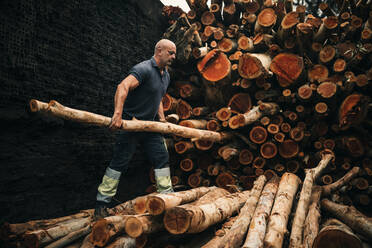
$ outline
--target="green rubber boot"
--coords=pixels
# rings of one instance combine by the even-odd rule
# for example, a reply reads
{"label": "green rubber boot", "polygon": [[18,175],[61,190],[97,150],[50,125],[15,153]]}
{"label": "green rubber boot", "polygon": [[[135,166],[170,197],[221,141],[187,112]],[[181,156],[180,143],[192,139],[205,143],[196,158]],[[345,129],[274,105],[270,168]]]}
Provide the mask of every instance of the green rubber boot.
{"label": "green rubber boot", "polygon": [[171,181],[170,170],[169,166],[165,168],[159,169],[155,169],[154,172],[155,172],[155,176],[156,182],[157,192],[162,193],[169,193],[174,192]]}

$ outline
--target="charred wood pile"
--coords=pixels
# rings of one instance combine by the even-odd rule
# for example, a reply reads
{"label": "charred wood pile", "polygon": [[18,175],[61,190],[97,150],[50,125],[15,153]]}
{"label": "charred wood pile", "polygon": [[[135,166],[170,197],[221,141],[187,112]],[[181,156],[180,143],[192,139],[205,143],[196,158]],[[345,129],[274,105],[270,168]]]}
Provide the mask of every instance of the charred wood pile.
{"label": "charred wood pile", "polygon": [[[372,78],[372,1],[338,1],[337,13],[324,2],[319,7],[325,17],[320,18],[306,12],[306,6],[294,6],[292,1],[228,0],[212,0],[210,6],[203,0],[187,0],[191,10],[185,14],[177,8],[166,6],[163,11],[170,24],[163,37],[174,41],[177,47],[177,61],[170,70],[172,82],[162,101],[168,123],[141,121],[123,121],[122,129],[134,131],[151,131],[164,133],[170,155],[173,187],[179,192],[167,194],[155,194],[156,185],[149,185],[146,195],[121,204],[111,209],[111,216],[97,221],[93,220],[91,210],[56,219],[3,225],[0,236],[8,242],[28,247],[147,247],[176,247],[181,243],[186,247],[323,247],[332,242],[338,247],[365,247],[372,242],[371,200],[372,160],[371,82]],[[103,126],[109,126],[110,118],[65,107],[54,100],[47,104],[33,99],[30,103],[31,110],[45,112],[67,119]],[[150,171],[149,178],[155,184],[154,174]],[[213,236],[207,233],[212,229]],[[193,241],[191,246],[184,245]]]}

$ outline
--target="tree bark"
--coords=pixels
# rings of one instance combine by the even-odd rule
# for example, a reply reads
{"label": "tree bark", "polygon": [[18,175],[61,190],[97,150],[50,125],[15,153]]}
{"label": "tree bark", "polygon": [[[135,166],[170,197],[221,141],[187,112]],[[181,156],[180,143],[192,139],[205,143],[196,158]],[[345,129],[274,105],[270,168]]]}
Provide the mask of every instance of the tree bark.
{"label": "tree bark", "polygon": [[161,216],[154,216],[147,214],[143,214],[145,215],[133,215],[128,217],[125,223],[125,231],[130,237],[135,238],[139,237],[143,234],[147,234],[157,232],[163,229],[164,227]]}
{"label": "tree bark", "polygon": [[127,215],[117,215],[113,216],[110,216],[99,220],[94,223],[92,229],[91,238],[91,242],[96,246],[100,247],[104,247],[114,236],[124,232],[126,220],[127,220],[129,216]]}
{"label": "tree bark", "polygon": [[320,199],[322,195],[322,187],[318,186],[314,186],[312,191],[311,200],[308,213],[306,217],[304,231],[303,247],[306,248],[312,248],[313,246],[314,241],[318,234],[319,230],[319,223],[321,219],[320,206]]}
{"label": "tree bark", "polygon": [[201,187],[185,191],[177,192],[166,194],[158,194],[153,196],[149,196],[146,203],[146,208],[149,213],[153,215],[160,215],[166,210],[179,205],[194,201],[207,193],[216,187]]}
{"label": "tree bark", "polygon": [[321,194],[325,197],[326,196],[332,195],[331,194],[338,190],[345,185],[350,182],[350,181],[361,173],[361,171],[360,167],[352,167],[354,168],[349,171],[341,178],[337,181],[333,183],[328,185],[322,186],[323,193]]}
{"label": "tree bark", "polygon": [[324,209],[329,212],[347,225],[356,232],[366,237],[370,241],[372,241],[372,223],[371,219],[365,216],[352,206],[348,206],[335,203],[327,199],[323,199],[321,202],[322,209]]}
{"label": "tree bark", "polygon": [[265,234],[266,230],[266,227],[271,210],[273,205],[274,199],[278,189],[280,178],[275,175],[265,186],[260,197],[249,227],[247,236],[245,241],[242,247],[245,248],[263,247]]}
{"label": "tree bark", "polygon": [[189,205],[178,206],[168,210],[164,217],[164,225],[169,232],[174,234],[189,233],[199,233],[206,229],[210,226],[222,221],[238,211],[247,199],[249,195],[249,190],[244,192],[231,194],[220,198],[211,203],[194,205],[189,204]]}
{"label": "tree bark", "polygon": [[75,231],[71,232],[62,238],[46,246],[46,248],[57,248],[64,247],[69,244],[82,237],[90,233],[91,231],[91,226],[89,225],[85,227]]}
{"label": "tree bark", "polygon": [[285,173],[282,177],[280,181],[277,193],[271,213],[269,218],[269,222],[267,226],[267,229],[264,240],[264,247],[281,248],[284,240],[284,236],[287,232],[287,226],[289,215],[291,211],[292,206],[294,197],[297,191],[299,184],[301,180],[294,174],[289,173]]}
{"label": "tree bark", "polygon": [[255,182],[253,187],[251,190],[248,198],[241,209],[237,219],[233,225],[227,233],[221,240],[217,247],[240,247],[243,242],[246,233],[250,222],[252,217],[262,190],[266,182],[266,176],[260,176]]}
{"label": "tree bark", "polygon": [[354,234],[350,228],[343,223],[335,219],[330,219],[324,223],[323,227],[316,238],[312,247],[316,248],[327,247],[331,243],[333,247],[349,247],[362,248],[362,244],[359,238]]}
{"label": "tree bark", "polygon": [[[217,141],[221,141],[232,137],[232,134],[215,132],[184,127],[170,123],[165,123],[150,121],[128,120],[123,120],[121,129],[134,132],[157,132],[165,134],[174,134],[186,138],[195,138],[203,140]],[[66,107],[53,100],[49,104],[35,100],[31,100],[30,103],[31,110],[34,112],[40,111],[65,119],[105,127],[110,125],[111,118],[96,114],[85,111],[78,110]]]}
{"label": "tree bark", "polygon": [[319,163],[317,167],[305,171],[306,173],[297,207],[295,215],[293,220],[289,247],[299,247],[303,242],[303,228],[306,216],[308,211],[312,189],[313,185],[315,181],[333,158],[334,156],[333,154],[325,153],[322,155],[322,159]]}

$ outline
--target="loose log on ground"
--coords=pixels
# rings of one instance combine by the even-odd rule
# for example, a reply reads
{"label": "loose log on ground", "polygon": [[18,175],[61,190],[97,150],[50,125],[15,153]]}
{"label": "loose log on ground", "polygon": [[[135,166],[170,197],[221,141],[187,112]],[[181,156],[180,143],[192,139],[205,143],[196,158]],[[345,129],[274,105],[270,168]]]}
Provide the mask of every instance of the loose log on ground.
{"label": "loose log on ground", "polygon": [[144,247],[136,245],[136,239],[133,238],[126,235],[124,236],[120,236],[107,246],[105,247],[110,248],[132,248],[136,247],[136,248],[140,247]]}
{"label": "loose log on ground", "polygon": [[269,247],[278,248],[282,247],[284,236],[287,231],[287,225],[293,202],[293,200],[298,188],[298,186],[301,180],[294,174],[289,173],[285,173],[282,177],[280,181],[278,190],[270,216],[264,241],[264,247]]}
{"label": "loose log on ground", "polygon": [[212,238],[209,242],[202,246],[202,248],[215,248],[220,242],[220,241],[226,234],[236,220],[238,216],[235,216],[230,218],[221,226],[223,227],[215,232],[215,237]]}
{"label": "loose log on ground", "polygon": [[47,229],[43,229],[32,231],[27,231],[23,236],[24,241],[24,245],[28,247],[38,247],[49,243],[55,241],[64,236],[70,233],[81,229],[87,226],[92,222],[91,218],[80,218],[82,219],[73,220]]}
{"label": "loose log on ground", "polygon": [[147,214],[143,214],[145,215],[134,215],[130,216],[126,219],[125,226],[125,232],[131,237],[136,238],[142,235],[143,234],[147,234],[156,232],[161,230],[164,228],[161,216],[155,216]]}
{"label": "loose log on ground", "polygon": [[256,180],[252,189],[249,196],[244,205],[241,209],[237,219],[227,233],[221,240],[217,247],[240,247],[244,240],[247,230],[255,209],[262,190],[266,182],[266,177],[262,175]]}
{"label": "loose log on ground", "polygon": [[356,236],[350,228],[340,221],[336,219],[330,219],[324,223],[322,228],[316,238],[312,247],[317,248],[326,247],[332,244],[333,247],[349,247],[362,248],[362,244],[360,239]]}
{"label": "loose log on ground", "polygon": [[127,215],[117,215],[113,216],[110,216],[99,220],[95,222],[92,228],[91,241],[95,246],[103,247],[116,235],[124,232],[125,226],[126,221],[128,217]]}
{"label": "loose log on ground", "polygon": [[246,239],[242,247],[263,247],[264,243],[263,244],[266,230],[266,226],[273,204],[275,196],[276,195],[280,179],[278,176],[274,176],[265,186],[260,197],[249,227]]}
{"label": "loose log on ground", "polygon": [[292,227],[290,238],[290,242],[289,247],[299,247],[303,242],[303,228],[306,216],[308,211],[311,195],[313,185],[315,181],[326,167],[328,164],[335,156],[331,153],[327,153],[325,150],[322,155],[322,158],[317,167],[311,169],[305,170],[306,175],[304,181],[301,192],[293,222]]}
{"label": "loose log on ground", "polygon": [[216,187],[200,187],[194,189],[166,194],[158,194],[153,196],[149,196],[146,203],[146,208],[149,213],[153,215],[160,215],[166,210],[173,207],[190,202],[194,201],[207,193]]}
{"label": "loose log on ground", "polygon": [[87,226],[78,230],[74,231],[71,232],[62,238],[46,246],[46,248],[54,248],[67,247],[65,246],[77,240],[82,237],[83,237],[91,232],[91,227],[92,226],[88,225]]}
{"label": "loose log on ground", "polygon": [[312,248],[313,246],[314,241],[318,234],[319,230],[319,223],[321,219],[320,208],[320,199],[322,195],[322,187],[318,186],[314,186],[312,190],[311,199],[311,200],[308,213],[306,217],[304,230],[303,241],[303,247],[306,248]]}
{"label": "loose log on ground", "polygon": [[183,205],[172,208],[167,211],[164,217],[164,225],[169,232],[174,234],[189,233],[199,233],[206,229],[210,226],[222,221],[238,211],[247,199],[249,195],[249,191],[245,191],[241,193],[235,193],[218,199],[211,203],[199,205]]}
{"label": "loose log on ground", "polygon": [[[136,131],[155,132],[173,134],[186,138],[191,138],[204,139],[214,141],[221,141],[226,138],[231,137],[229,134],[189,128],[169,123],[165,123],[149,121],[130,120],[122,120],[122,129],[127,131],[138,132]],[[85,111],[78,110],[66,107],[52,100],[49,104],[35,100],[30,100],[30,107],[32,112],[44,112],[64,119],[106,127],[111,123],[111,118],[96,114]]]}

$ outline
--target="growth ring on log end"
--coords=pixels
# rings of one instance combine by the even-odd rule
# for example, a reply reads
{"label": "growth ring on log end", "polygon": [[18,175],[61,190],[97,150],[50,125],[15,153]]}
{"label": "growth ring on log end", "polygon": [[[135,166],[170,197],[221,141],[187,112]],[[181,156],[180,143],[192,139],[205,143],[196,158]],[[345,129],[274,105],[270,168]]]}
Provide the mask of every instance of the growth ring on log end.
{"label": "growth ring on log end", "polygon": [[280,142],[279,149],[279,154],[284,158],[291,158],[295,156],[296,156],[299,151],[299,148],[298,143],[290,139],[286,139],[288,140],[284,140],[281,144]]}
{"label": "growth ring on log end", "polygon": [[342,103],[339,110],[339,125],[341,130],[345,130],[347,129],[352,125],[354,125],[360,123],[364,118],[367,112],[367,108],[366,108],[368,100],[367,98],[360,94],[354,94],[347,96]]}
{"label": "growth ring on log end", "polygon": [[251,141],[258,144],[261,144],[265,142],[267,137],[267,132],[265,128],[261,126],[257,126],[253,127],[249,134],[250,138]]}
{"label": "growth ring on log end", "polygon": [[281,53],[274,57],[270,66],[270,70],[275,74],[277,75],[279,83],[282,87],[286,87],[290,85],[296,81],[302,73],[304,65],[302,57],[300,57],[294,54],[288,53]]}
{"label": "growth ring on log end", "polygon": [[217,49],[213,49],[215,50],[210,51],[202,60],[198,62],[197,66],[198,70],[206,80],[213,82],[216,82],[224,78],[230,74],[231,68],[231,63],[230,61],[225,54]]}
{"label": "growth ring on log end", "polygon": [[174,207],[166,211],[166,212],[163,219],[164,225],[168,232],[172,233],[173,234],[181,234],[186,232],[190,225],[191,220],[191,216],[189,215],[187,210],[178,207]]}

